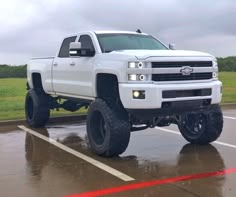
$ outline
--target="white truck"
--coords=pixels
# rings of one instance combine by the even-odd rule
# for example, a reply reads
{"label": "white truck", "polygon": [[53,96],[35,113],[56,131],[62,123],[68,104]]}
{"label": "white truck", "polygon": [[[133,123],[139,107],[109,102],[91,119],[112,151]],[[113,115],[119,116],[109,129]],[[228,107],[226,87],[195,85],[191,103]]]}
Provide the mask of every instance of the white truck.
{"label": "white truck", "polygon": [[51,109],[63,108],[70,111],[75,111],[83,107],[88,107],[87,122],[87,133],[91,149],[98,155],[109,157],[118,155],[126,151],[130,138],[130,132],[152,128],[157,126],[161,127],[176,124],[184,138],[192,144],[207,144],[213,142],[220,136],[223,126],[223,116],[219,105],[222,95],[222,84],[218,79],[218,67],[216,58],[206,53],[180,50],[174,50],[173,45],[167,46],[150,35],[141,32],[115,31],[88,31],[66,37],[63,41],[56,57],[36,58],[30,60],[27,67],[27,83],[28,91],[25,102],[26,120],[31,127],[43,127],[48,121]]}

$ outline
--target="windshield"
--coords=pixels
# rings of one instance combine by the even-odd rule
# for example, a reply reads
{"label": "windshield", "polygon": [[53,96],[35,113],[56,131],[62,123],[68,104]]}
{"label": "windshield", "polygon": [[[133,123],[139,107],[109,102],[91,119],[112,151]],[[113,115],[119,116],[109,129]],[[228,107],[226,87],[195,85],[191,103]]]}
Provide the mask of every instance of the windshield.
{"label": "windshield", "polygon": [[151,36],[147,35],[127,34],[98,34],[97,37],[101,47],[102,52],[105,53],[118,50],[167,50],[169,49],[160,42]]}

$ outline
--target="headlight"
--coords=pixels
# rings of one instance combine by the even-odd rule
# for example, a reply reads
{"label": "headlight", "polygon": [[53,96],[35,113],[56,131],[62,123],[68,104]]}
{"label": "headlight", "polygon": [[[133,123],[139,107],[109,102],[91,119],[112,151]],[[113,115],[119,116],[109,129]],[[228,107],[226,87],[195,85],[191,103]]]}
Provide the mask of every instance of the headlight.
{"label": "headlight", "polygon": [[213,79],[216,79],[217,81],[218,77],[218,65],[216,57],[213,61],[213,71],[212,75]]}
{"label": "headlight", "polygon": [[134,74],[129,74],[128,76],[128,80],[131,81],[137,81],[138,77],[138,75]]}
{"label": "headlight", "polygon": [[144,67],[144,63],[143,62],[139,62],[138,64],[138,68],[142,69]]}
{"label": "headlight", "polygon": [[[151,63],[149,62],[136,61],[138,62],[133,61],[135,62],[128,62],[128,81],[150,81],[151,77],[151,72],[149,69],[150,74],[145,74],[148,72],[146,72],[147,70],[145,69],[151,68]],[[134,69],[133,71],[131,70]]]}
{"label": "headlight", "polygon": [[141,69],[145,67],[145,63],[143,62],[129,62],[128,64],[128,68],[137,68]]}
{"label": "headlight", "polygon": [[139,75],[139,80],[142,81],[146,80],[146,76],[144,75]]}
{"label": "headlight", "polygon": [[213,77],[214,79],[218,79],[218,72],[213,72]]}
{"label": "headlight", "polygon": [[213,67],[218,67],[217,59],[215,59],[211,62],[213,62]]}
{"label": "headlight", "polygon": [[128,80],[131,81],[146,81],[147,80],[147,76],[142,74],[129,74],[128,76]]}
{"label": "headlight", "polygon": [[131,68],[136,68],[136,63],[134,62],[129,62],[128,67]]}

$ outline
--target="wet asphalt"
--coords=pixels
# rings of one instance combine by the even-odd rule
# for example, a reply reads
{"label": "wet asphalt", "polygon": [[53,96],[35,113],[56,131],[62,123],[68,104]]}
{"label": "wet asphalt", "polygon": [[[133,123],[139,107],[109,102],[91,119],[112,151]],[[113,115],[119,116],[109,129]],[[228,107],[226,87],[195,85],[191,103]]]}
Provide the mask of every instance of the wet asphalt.
{"label": "wet asphalt", "polygon": [[[236,168],[236,110],[230,109],[224,109],[224,129],[222,135],[217,141],[222,142],[227,144],[214,143],[206,146],[197,146],[188,144],[181,135],[173,133],[178,130],[176,126],[165,127],[164,130],[156,128],[132,133],[129,145],[127,149],[120,157],[112,158],[102,158],[93,154],[89,148],[86,133],[85,122],[48,125],[45,129],[32,129],[35,131],[60,143],[107,165],[135,179],[134,181],[126,182],[63,150],[39,138],[20,129],[16,125],[0,127],[0,197],[65,197],[73,194],[77,194],[130,184],[150,181],[195,174],[211,172]],[[150,187],[131,189],[133,190],[111,194],[107,196],[176,196],[227,196],[232,197],[236,196],[236,173],[231,173],[217,176],[156,185]]]}

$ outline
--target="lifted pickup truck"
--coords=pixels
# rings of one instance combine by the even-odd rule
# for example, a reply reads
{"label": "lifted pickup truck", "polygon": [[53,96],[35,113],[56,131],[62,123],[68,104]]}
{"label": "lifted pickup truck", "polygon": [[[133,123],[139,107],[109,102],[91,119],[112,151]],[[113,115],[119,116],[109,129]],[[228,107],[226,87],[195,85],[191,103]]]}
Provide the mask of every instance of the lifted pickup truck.
{"label": "lifted pickup truck", "polygon": [[173,44],[168,47],[158,40],[147,34],[139,32],[107,31],[99,31],[93,32],[89,31],[69,36],[64,39],[56,57],[40,58],[31,59],[27,67],[27,84],[28,90],[25,103],[26,116],[28,124],[33,127],[43,127],[48,121],[51,109],[63,108],[70,111],[75,111],[83,107],[89,107],[87,118],[87,133],[91,148],[96,154],[109,157],[118,155],[126,151],[130,138],[130,132],[149,128],[167,126],[171,124],[177,124],[181,133],[186,140],[195,144],[207,144],[212,142],[220,136],[223,126],[223,116],[219,105],[222,95],[222,84],[218,79],[218,65],[215,57],[205,53],[190,51],[173,50]]}

